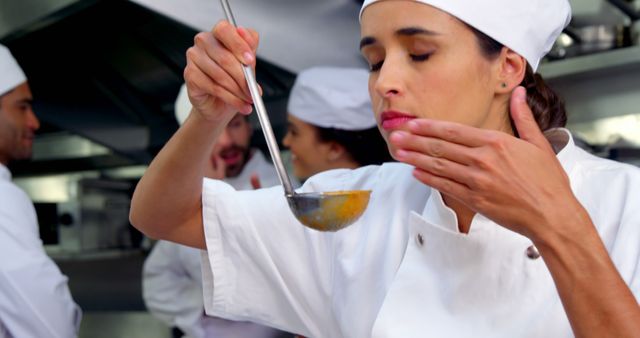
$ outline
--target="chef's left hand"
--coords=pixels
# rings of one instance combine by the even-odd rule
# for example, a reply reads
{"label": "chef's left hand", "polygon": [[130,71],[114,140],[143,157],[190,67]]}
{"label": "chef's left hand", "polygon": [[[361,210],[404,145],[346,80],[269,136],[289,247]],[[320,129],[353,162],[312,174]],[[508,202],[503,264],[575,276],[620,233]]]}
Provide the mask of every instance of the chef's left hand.
{"label": "chef's left hand", "polygon": [[250,177],[250,183],[252,187],[254,190],[261,189],[262,187],[261,182],[257,173],[253,173]]}
{"label": "chef's left hand", "polygon": [[415,166],[414,176],[420,181],[461,202],[474,211],[480,213],[505,227],[529,237],[534,243],[544,235],[557,231],[584,210],[571,191],[569,181],[551,146],[539,128],[527,103],[525,88],[519,87],[513,91],[510,104],[511,114],[520,138],[498,131],[481,129],[450,122],[425,119],[418,119],[408,122],[409,130],[393,132],[389,139],[396,148],[395,157],[400,161]]}

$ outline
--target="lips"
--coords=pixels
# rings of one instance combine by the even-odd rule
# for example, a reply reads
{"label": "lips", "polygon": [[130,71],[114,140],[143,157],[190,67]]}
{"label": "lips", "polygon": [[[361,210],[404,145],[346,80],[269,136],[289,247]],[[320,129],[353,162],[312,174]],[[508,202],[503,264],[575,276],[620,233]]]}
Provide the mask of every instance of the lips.
{"label": "lips", "polygon": [[230,165],[236,164],[236,163],[240,162],[242,157],[242,153],[238,151],[233,151],[235,152],[229,152],[225,153],[220,156],[225,163],[225,164]]}
{"label": "lips", "polygon": [[407,122],[417,117],[411,115],[395,111],[386,111],[381,114],[381,124],[382,128],[388,131],[394,130],[399,128]]}

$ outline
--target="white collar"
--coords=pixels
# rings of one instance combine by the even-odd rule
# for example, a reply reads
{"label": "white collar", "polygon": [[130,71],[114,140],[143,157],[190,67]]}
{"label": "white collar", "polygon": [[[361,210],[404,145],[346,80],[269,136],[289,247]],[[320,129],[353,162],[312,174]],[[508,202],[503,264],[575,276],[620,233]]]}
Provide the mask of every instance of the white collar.
{"label": "white collar", "polygon": [[265,158],[260,150],[252,148],[251,150],[251,157],[247,162],[238,176],[225,178],[222,180],[229,184],[238,190],[251,189],[250,180],[250,176],[254,173],[260,172],[260,168],[267,163]]}
{"label": "white collar", "polygon": [[260,150],[256,149],[251,149],[251,156],[249,160],[246,164],[241,173],[241,175],[247,173],[252,173],[258,170],[261,165],[266,162],[266,160],[264,156]]}
{"label": "white collar", "polygon": [[557,158],[566,172],[570,173],[576,162],[576,156],[579,149],[575,144],[573,137],[569,130],[565,128],[554,128],[543,133],[551,145],[555,153]]}
{"label": "white collar", "polygon": [[7,167],[1,163],[0,164],[0,179],[6,180],[7,181],[11,181],[12,177],[11,173]]}

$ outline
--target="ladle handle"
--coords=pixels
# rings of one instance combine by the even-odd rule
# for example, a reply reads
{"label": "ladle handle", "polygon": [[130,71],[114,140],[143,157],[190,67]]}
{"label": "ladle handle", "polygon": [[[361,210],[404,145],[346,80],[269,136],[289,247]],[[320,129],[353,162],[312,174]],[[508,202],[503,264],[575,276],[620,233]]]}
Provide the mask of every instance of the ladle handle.
{"label": "ladle handle", "polygon": [[[259,89],[258,85],[252,70],[249,66],[243,65],[243,70],[259,120],[266,142],[280,180],[284,188],[286,195],[293,195],[294,193],[293,187],[288,176],[280,155],[280,151],[269,120]],[[234,26],[237,26],[233,14],[229,5],[228,0],[219,0],[222,6],[227,20]]]}

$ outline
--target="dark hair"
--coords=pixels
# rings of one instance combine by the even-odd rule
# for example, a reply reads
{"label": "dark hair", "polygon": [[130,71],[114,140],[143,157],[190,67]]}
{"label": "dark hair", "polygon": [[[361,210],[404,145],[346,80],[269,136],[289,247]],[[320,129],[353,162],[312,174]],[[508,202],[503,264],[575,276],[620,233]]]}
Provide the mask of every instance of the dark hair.
{"label": "dark hair", "polygon": [[[520,85],[526,89],[527,93],[527,102],[531,109],[537,123],[542,131],[558,127],[564,127],[567,121],[567,117],[564,102],[545,82],[540,74],[534,73],[530,65],[527,65],[526,73],[523,80]],[[467,25],[475,35],[479,44],[482,53],[488,58],[495,58],[501,51],[504,46],[492,38],[472,27]],[[510,116],[509,117],[514,131],[517,136],[517,131]]]}
{"label": "dark hair", "polygon": [[338,143],[344,147],[354,161],[361,166],[376,164],[380,164],[393,161],[386,144],[379,131],[376,127],[363,130],[354,131],[350,131],[332,128],[326,128],[314,126],[318,131],[318,138],[322,141],[326,142],[333,141]]}

